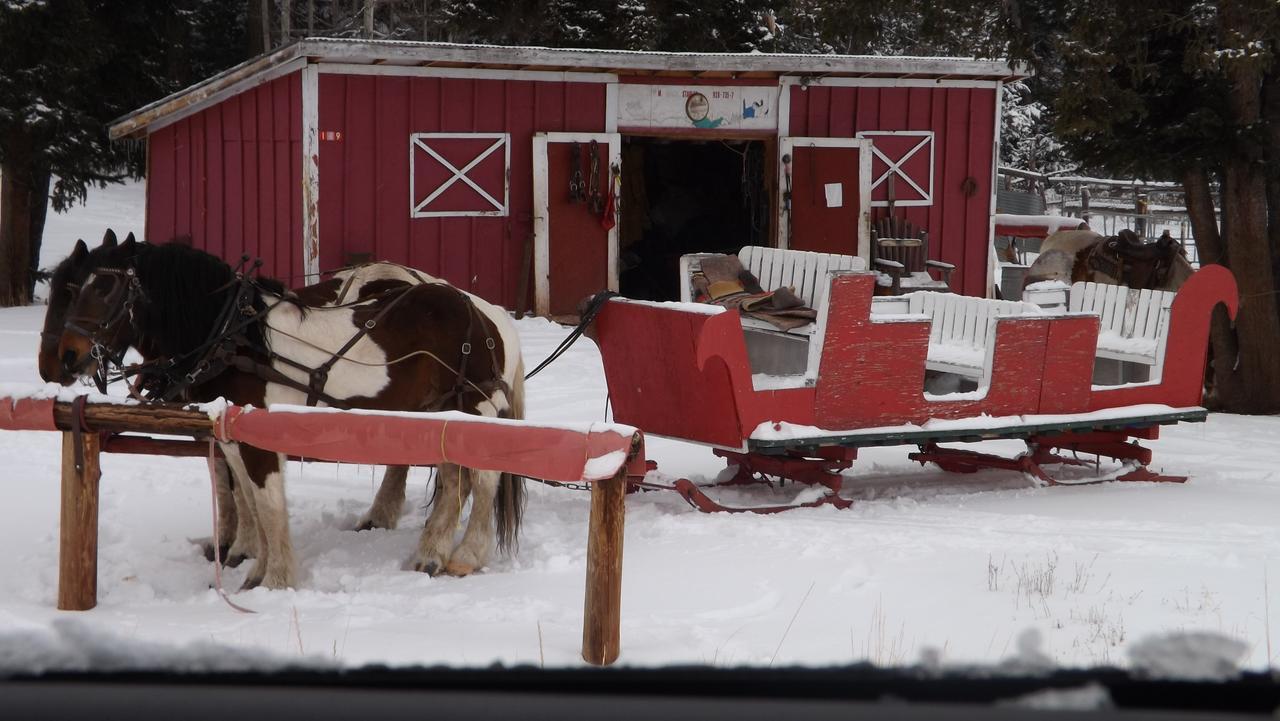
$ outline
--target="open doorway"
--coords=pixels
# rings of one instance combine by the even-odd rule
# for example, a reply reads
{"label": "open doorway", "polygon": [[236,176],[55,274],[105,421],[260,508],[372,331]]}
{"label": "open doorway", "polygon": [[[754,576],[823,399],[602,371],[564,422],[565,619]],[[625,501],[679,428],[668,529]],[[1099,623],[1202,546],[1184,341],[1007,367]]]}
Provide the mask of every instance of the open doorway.
{"label": "open doorway", "polygon": [[702,252],[735,253],[745,245],[770,245],[770,198],[768,192],[765,142],[757,140],[697,140],[625,136],[622,157],[623,192],[619,244],[619,282],[622,295],[649,300],[679,300],[678,273],[680,255]]}

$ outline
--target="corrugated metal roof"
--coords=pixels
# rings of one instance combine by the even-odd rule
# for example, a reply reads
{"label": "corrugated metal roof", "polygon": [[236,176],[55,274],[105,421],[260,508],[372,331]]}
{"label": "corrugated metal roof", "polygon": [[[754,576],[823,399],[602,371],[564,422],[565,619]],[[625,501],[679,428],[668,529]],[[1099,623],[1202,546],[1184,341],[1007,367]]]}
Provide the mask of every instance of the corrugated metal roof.
{"label": "corrugated metal roof", "polygon": [[992,80],[1010,80],[1029,76],[1029,70],[1005,61],[962,58],[783,54],[765,53],[701,53],[579,49],[355,39],[310,38],[253,59],[146,106],[111,123],[111,138],[141,136],[150,126],[170,116],[198,109],[308,63],[331,63],[433,67],[566,71],[694,78],[806,76]]}

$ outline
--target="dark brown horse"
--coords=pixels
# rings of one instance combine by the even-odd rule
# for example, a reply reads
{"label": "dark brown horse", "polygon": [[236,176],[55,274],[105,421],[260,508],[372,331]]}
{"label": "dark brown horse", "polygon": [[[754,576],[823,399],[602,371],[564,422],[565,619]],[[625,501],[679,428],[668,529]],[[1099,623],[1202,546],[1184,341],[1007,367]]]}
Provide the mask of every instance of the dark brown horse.
{"label": "dark brown horse", "polygon": [[[505,312],[441,282],[405,285],[352,305],[308,307],[274,281],[239,282],[233,270],[215,257],[179,244],[153,245],[130,241],[73,254],[73,264],[85,272],[79,286],[55,275],[50,296],[63,295],[67,317],[56,348],[57,368],[47,370],[62,384],[96,373],[102,359],[118,358],[128,346],[135,347],[151,367],[152,383],[185,382],[181,396],[194,402],[225,398],[240,405],[301,404],[315,398],[332,405],[391,410],[456,410],[488,416],[519,417],[523,414],[522,368],[517,335]],[[455,466],[444,465],[438,475],[438,496],[411,565],[419,571],[466,574],[486,564],[493,545],[495,522],[499,546],[512,546],[519,526],[523,488],[519,479],[482,470],[464,474]],[[284,463],[279,454],[236,444],[222,445],[231,470],[246,494],[257,522],[258,557],[244,584],[280,588],[295,585],[296,577],[284,495]],[[471,516],[462,541],[454,549],[453,534],[467,492],[473,499]],[[326,379],[317,385],[311,370],[330,364]]]}

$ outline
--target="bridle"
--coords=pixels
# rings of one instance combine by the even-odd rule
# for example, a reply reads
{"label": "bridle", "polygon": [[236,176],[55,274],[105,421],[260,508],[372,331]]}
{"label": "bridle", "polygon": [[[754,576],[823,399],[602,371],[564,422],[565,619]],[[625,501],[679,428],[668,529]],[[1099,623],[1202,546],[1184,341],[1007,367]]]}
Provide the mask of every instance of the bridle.
{"label": "bridle", "polygon": [[[102,297],[106,310],[101,319],[89,318],[69,315],[64,323],[63,332],[70,332],[85,338],[90,342],[90,352],[73,368],[68,369],[79,376],[92,361],[98,363],[93,380],[99,391],[105,393],[108,380],[108,365],[123,366],[126,346],[113,350],[107,341],[106,335],[123,319],[131,317],[135,306],[144,295],[134,267],[123,268],[97,268],[86,281],[88,285],[96,275],[112,279],[111,289]],[[76,303],[83,288],[79,285],[68,283],[66,287],[73,293],[72,306]]]}

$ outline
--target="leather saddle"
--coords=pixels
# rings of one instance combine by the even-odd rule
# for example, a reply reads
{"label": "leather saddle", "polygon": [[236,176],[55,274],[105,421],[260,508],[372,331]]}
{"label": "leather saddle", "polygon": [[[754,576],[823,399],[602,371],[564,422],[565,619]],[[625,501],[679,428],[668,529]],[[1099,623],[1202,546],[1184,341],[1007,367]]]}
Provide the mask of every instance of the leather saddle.
{"label": "leather saddle", "polygon": [[1166,231],[1155,243],[1144,243],[1132,230],[1123,229],[1117,235],[1103,239],[1088,256],[1088,266],[1090,270],[1108,275],[1134,287],[1149,287],[1161,271],[1167,271],[1180,251],[1179,243]]}

